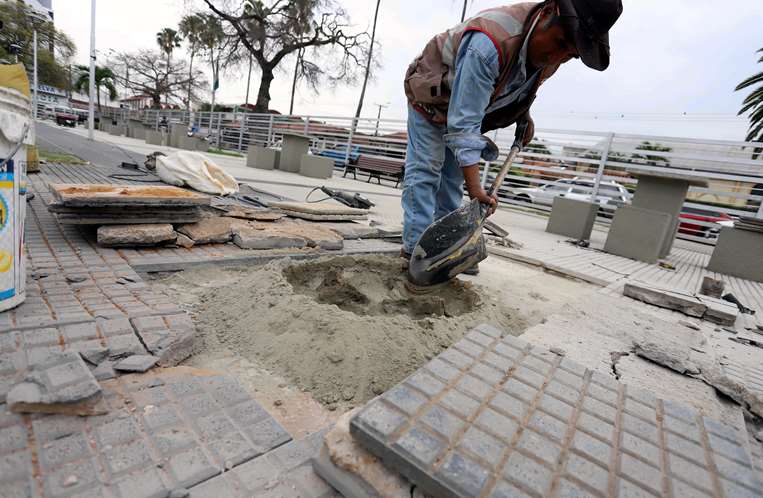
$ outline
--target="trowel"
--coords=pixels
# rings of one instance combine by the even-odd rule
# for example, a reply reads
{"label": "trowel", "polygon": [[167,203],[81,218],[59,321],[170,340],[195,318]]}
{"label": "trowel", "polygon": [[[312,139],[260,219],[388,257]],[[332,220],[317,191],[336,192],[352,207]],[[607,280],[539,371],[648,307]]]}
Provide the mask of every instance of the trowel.
{"label": "trowel", "polygon": [[[483,227],[488,215],[489,207],[474,199],[461,207],[436,221],[426,229],[412,253],[408,269],[408,281],[417,287],[428,287],[446,282],[487,258],[487,250],[483,232]],[[491,197],[497,192],[517,155],[521,150],[521,138],[514,142],[506,160],[487,193]],[[517,137],[523,137],[524,133],[520,129]]]}

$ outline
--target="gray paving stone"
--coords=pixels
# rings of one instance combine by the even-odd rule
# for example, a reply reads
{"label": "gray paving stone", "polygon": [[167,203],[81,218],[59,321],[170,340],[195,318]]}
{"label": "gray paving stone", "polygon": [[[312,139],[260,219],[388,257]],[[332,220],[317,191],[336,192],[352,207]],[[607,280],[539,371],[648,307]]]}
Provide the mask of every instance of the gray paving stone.
{"label": "gray paving stone", "polygon": [[[543,352],[512,337],[473,331],[457,347],[451,348],[390,391],[365,405],[351,421],[350,430],[356,441],[430,495],[444,498],[548,496],[553,486],[557,497],[599,496],[617,498],[662,496],[666,485],[672,490],[672,496],[763,496],[744,443],[733,429],[702,417],[698,412],[679,403],[659,400],[647,392],[622,385],[603,375],[599,375],[563,358]],[[504,377],[489,375],[505,358],[514,362]],[[407,395],[409,385],[422,393],[413,403]],[[484,350],[480,357],[468,355],[477,352],[477,345]],[[423,372],[431,372],[443,383]]]}
{"label": "gray paving stone", "polygon": [[101,388],[80,356],[71,352],[50,354],[27,373],[22,382],[13,386],[5,399],[11,411],[22,412],[60,413],[88,415],[94,413],[94,405],[101,396]]}
{"label": "gray paving stone", "polygon": [[146,372],[155,365],[159,361],[158,357],[147,355],[132,355],[114,364],[114,369],[119,371],[130,372]]}

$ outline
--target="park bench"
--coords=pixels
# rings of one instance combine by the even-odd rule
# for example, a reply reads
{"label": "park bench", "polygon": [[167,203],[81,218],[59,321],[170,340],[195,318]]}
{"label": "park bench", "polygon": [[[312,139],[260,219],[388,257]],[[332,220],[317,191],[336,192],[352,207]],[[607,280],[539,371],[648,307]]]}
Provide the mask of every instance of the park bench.
{"label": "park bench", "polygon": [[382,176],[395,180],[395,188],[399,185],[404,176],[404,160],[365,155],[361,155],[355,164],[347,165],[343,177],[351,172],[356,180],[356,171],[360,170],[369,173],[368,182],[369,184],[372,178],[376,178],[380,185]]}

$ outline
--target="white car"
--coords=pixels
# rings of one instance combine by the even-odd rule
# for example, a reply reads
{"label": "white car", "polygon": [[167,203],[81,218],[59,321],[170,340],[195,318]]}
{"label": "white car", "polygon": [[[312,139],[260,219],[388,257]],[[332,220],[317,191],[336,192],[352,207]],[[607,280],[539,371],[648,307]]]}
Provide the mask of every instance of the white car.
{"label": "white car", "polygon": [[[529,203],[552,206],[554,199],[558,196],[579,200],[590,200],[595,184],[594,180],[582,178],[571,178],[532,188],[512,188],[510,194],[512,199]],[[612,181],[602,181],[599,190],[596,200],[602,206],[607,205],[614,207],[621,206],[630,201],[631,195],[624,186]]]}

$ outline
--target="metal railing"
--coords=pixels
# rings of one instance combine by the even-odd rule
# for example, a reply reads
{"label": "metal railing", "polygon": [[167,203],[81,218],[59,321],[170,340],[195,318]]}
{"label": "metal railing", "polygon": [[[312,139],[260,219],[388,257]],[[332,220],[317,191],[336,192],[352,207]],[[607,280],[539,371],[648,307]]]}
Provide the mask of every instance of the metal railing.
{"label": "metal railing", "polygon": [[[633,171],[676,172],[697,176],[708,181],[709,187],[691,187],[684,207],[679,234],[681,238],[714,244],[721,226],[741,216],[763,217],[763,157],[753,160],[753,151],[763,145],[759,143],[548,129],[537,129],[535,140],[519,155],[499,192],[500,202],[548,212],[555,196],[594,200],[600,204],[599,221],[608,223],[617,207],[629,202],[638,180],[632,176]],[[164,116],[167,121],[194,127],[199,135],[207,138],[213,147],[244,152],[251,146],[278,147],[284,133],[299,133],[310,137],[312,150],[335,160],[336,168],[341,171],[365,155],[399,164],[404,162],[407,144],[406,121],[400,120],[320,116],[292,116],[235,112],[136,111],[118,110],[112,117],[122,120],[136,120],[156,129]],[[513,141],[514,130],[510,128],[488,134],[498,145],[503,153],[497,162],[484,165],[484,181],[489,181],[504,159]]]}

